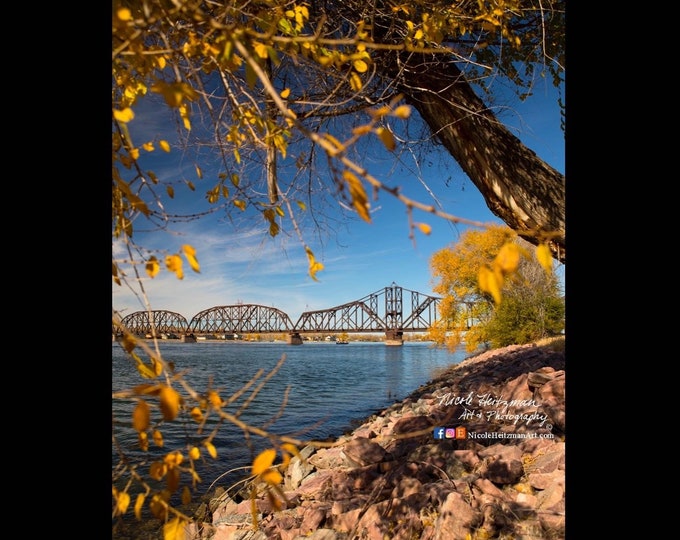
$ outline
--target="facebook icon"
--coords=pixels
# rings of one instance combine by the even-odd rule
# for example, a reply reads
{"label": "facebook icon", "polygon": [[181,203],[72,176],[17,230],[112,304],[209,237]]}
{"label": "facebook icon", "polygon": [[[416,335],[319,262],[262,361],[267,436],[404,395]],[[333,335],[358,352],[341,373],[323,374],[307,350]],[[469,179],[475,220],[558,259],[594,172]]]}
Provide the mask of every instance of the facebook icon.
{"label": "facebook icon", "polygon": [[445,435],[445,428],[443,427],[435,427],[434,430],[434,439],[444,439]]}

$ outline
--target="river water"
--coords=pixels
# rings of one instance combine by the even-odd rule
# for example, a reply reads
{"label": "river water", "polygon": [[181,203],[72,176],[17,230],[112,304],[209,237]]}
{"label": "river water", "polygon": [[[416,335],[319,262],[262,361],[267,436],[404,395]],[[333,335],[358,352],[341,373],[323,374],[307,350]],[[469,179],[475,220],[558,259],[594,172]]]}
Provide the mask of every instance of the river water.
{"label": "river water", "polygon": [[[419,387],[435,378],[440,371],[468,356],[462,348],[452,353],[426,342],[405,342],[403,346],[388,346],[379,342],[351,342],[342,346],[332,342],[308,342],[296,346],[281,342],[241,342],[226,341],[183,343],[172,340],[162,340],[159,347],[165,360],[174,363],[176,372],[182,372],[189,385],[200,394],[214,388],[225,401],[257,374],[258,370],[265,370],[257,381],[261,382],[283,357],[283,363],[238,417],[243,421],[281,435],[288,435],[305,440],[335,438],[359,425],[369,416],[404,398]],[[147,452],[140,451],[136,432],[132,428],[132,413],[136,400],[114,398],[112,402],[113,436],[118,448],[112,444],[112,467],[114,484],[120,488],[129,480],[129,476],[116,474],[120,450],[146,474],[150,463],[175,448],[186,454],[187,444],[200,443],[215,425],[209,421],[203,434],[196,434],[196,422],[181,419],[158,426],[164,437],[164,448],[157,448],[151,440]],[[250,464],[255,453],[263,448],[266,442],[253,437],[253,447],[249,448],[240,429],[230,424],[223,424],[213,442],[217,451],[217,459],[211,459],[205,451],[197,468],[202,481],[197,492],[205,492],[210,485],[227,487],[242,476],[241,472],[227,473]],[[112,392],[131,389],[139,384],[153,382],[140,377],[133,361],[115,341],[112,345]],[[251,392],[246,392],[225,409],[234,414],[251,396]],[[160,417],[159,411],[152,409],[152,420]],[[185,396],[184,389],[174,386]],[[181,484],[189,482],[188,474]]]}

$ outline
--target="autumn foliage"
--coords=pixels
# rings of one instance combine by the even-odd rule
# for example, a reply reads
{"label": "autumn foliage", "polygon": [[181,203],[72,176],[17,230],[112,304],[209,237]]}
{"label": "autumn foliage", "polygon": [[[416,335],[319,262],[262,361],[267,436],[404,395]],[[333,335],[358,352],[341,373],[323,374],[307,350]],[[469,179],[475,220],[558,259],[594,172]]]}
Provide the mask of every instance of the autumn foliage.
{"label": "autumn foliage", "polygon": [[430,259],[431,272],[435,282],[433,290],[443,297],[440,303],[440,317],[430,334],[436,342],[455,348],[464,341],[467,350],[472,351],[481,345],[500,347],[512,344],[521,344],[557,334],[564,329],[564,302],[559,290],[559,283],[553,271],[553,259],[546,256],[547,247],[541,244],[537,248],[522,240],[509,227],[491,224],[482,230],[469,229],[463,233],[457,243],[436,252]]}
{"label": "autumn foliage", "polygon": [[[157,458],[148,460],[130,455],[128,446],[119,439],[125,431],[119,424],[121,420],[114,419],[113,431],[114,465],[112,484],[113,519],[132,513],[137,520],[144,519],[144,509],[161,523],[165,540],[181,540],[185,538],[185,528],[194,518],[182,511],[178,503],[189,505],[205,488],[198,470],[203,459],[219,459],[214,440],[223,424],[229,423],[241,429],[245,439],[254,436],[260,437],[268,444],[253,459],[251,470],[241,481],[252,500],[264,492],[274,507],[279,507],[285,498],[281,486],[283,473],[303,441],[271,433],[264,429],[242,421],[239,416],[284,364],[284,356],[268,374],[261,369],[242,387],[230,395],[224,396],[209,384],[205,389],[192,388],[171,363],[166,363],[161,356],[144,341],[126,334],[121,344],[135,363],[141,379],[146,381],[130,389],[114,393],[113,399],[128,401],[132,404],[131,427],[137,434],[137,446],[145,453],[149,452],[151,445],[164,451]],[[166,426],[174,422],[181,422],[186,426],[187,438],[185,447],[165,449],[163,433]],[[304,444],[325,445],[305,440]]]}

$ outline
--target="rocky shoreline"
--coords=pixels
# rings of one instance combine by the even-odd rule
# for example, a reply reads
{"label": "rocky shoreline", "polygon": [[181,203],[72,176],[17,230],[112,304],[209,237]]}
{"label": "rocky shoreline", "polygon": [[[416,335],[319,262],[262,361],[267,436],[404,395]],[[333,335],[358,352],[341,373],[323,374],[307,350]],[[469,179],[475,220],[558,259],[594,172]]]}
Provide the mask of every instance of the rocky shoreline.
{"label": "rocky shoreline", "polygon": [[218,489],[196,514],[196,521],[186,529],[186,539],[235,540],[386,540],[504,540],[556,540],[565,538],[565,416],[564,405],[565,369],[564,339],[542,345],[532,344],[492,350],[469,358],[453,366],[402,401],[373,416],[329,448],[305,447],[285,470],[282,509],[276,509],[265,494],[256,500],[258,528],[254,530],[250,501]]}

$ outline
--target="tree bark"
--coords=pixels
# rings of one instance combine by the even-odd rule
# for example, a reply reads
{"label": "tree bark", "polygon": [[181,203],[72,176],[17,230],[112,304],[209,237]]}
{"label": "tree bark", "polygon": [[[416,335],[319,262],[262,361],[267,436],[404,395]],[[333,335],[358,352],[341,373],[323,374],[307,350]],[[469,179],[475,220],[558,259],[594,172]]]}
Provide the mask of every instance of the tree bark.
{"label": "tree bark", "polygon": [[[423,56],[412,55],[401,65],[396,78],[407,102],[414,107],[482,194],[490,210],[523,238],[535,245],[546,239],[556,261],[566,262],[565,238],[565,176],[542,160],[507,129],[484,104],[455,64],[438,61],[426,62]],[[394,78],[394,63],[391,70]],[[540,237],[533,233],[544,233]]]}

